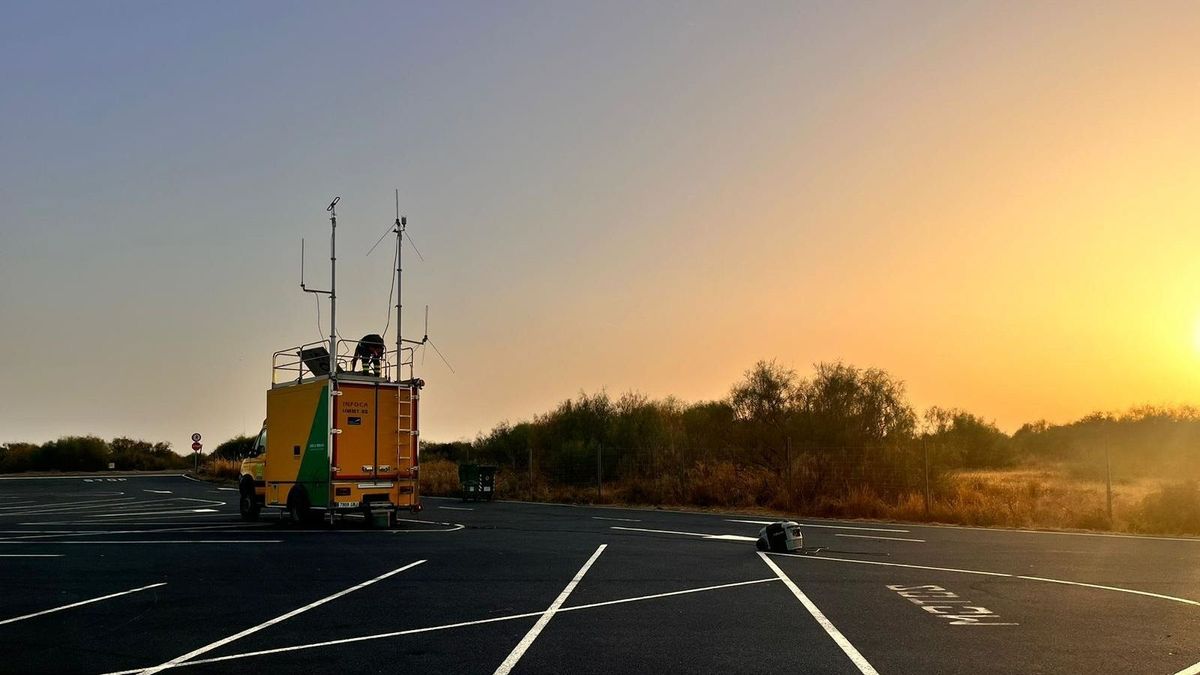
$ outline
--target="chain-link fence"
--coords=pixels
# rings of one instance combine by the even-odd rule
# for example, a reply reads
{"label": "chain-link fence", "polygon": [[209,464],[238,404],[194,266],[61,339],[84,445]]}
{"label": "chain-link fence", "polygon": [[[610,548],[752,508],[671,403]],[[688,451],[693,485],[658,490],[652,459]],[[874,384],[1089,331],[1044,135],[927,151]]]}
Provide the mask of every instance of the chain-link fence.
{"label": "chain-link fence", "polygon": [[773,511],[817,516],[883,518],[1022,527],[1060,527],[1141,531],[1189,531],[1191,520],[1173,524],[1200,494],[1180,488],[1157,492],[1162,487],[1148,478],[1135,479],[1128,458],[1110,459],[1105,444],[1083,449],[1068,462],[1053,464],[1016,464],[1004,468],[964,467],[962,453],[953,447],[918,439],[891,446],[827,446],[786,443],[770,452],[610,446],[598,443],[574,443],[552,448],[522,448],[500,456],[471,456],[468,452],[423,466],[422,481],[425,494],[458,496],[457,464],[474,463],[497,466],[496,495],[499,499]]}
{"label": "chain-link fence", "polygon": [[[926,513],[944,472],[936,449],[924,443],[909,443],[899,447],[792,447],[789,442],[780,452],[756,453],[759,461],[738,461],[727,451],[645,447],[635,448],[578,443],[565,445],[552,451],[530,448],[498,458],[462,456],[456,462],[497,465],[497,493],[501,498],[582,503],[622,503],[652,505],[689,505],[705,507],[753,507],[792,509],[850,498],[894,501],[917,497]],[[444,481],[432,488],[432,492],[454,492]]]}

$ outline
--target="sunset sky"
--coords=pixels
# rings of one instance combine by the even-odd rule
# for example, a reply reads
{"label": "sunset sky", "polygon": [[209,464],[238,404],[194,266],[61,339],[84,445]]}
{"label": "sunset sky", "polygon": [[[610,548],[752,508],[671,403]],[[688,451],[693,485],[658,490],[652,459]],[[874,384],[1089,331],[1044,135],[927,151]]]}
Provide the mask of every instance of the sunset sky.
{"label": "sunset sky", "polygon": [[423,437],[432,440],[469,438],[503,420],[524,419],[582,391],[630,391],[690,400],[720,398],[755,360],[773,358],[804,373],[823,359],[883,368],[905,381],[913,404],[964,407],[1011,431],[1027,420],[1059,421],[1136,404],[1200,404],[1200,5],[1194,2],[476,3],[5,2],[0,10],[0,402],[0,441],[41,441],[67,434],[128,435],[185,446],[195,430],[210,444],[259,428],[273,351],[319,338],[314,298],[298,289],[300,238],[307,238],[309,281],[327,284],[327,202],[339,194],[339,330],[347,339],[384,330],[391,252],[365,253],[393,219],[393,188],[425,262],[406,256],[405,335],[420,338],[423,305],[430,305],[430,335],[458,372],[450,373],[431,351],[424,361]]}

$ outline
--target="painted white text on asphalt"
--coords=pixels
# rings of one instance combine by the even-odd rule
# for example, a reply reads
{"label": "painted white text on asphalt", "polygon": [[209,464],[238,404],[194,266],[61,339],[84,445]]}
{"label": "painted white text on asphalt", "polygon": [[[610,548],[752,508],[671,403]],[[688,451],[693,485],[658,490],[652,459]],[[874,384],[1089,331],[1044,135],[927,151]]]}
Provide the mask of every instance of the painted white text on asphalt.
{"label": "painted white text on asphalt", "polygon": [[975,604],[942,587],[934,585],[888,585],[887,588],[897,593],[930,614],[947,621],[948,625],[957,626],[1014,626],[1019,624],[1012,622],[1001,622],[999,616],[987,608]]}

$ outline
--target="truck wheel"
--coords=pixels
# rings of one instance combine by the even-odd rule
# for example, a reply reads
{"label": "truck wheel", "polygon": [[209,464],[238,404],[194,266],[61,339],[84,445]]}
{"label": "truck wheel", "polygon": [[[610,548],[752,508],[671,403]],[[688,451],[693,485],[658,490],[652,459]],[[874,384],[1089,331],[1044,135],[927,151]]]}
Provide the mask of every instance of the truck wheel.
{"label": "truck wheel", "polygon": [[258,501],[252,480],[243,480],[240,489],[239,512],[242,519],[246,521],[253,521],[257,520],[261,509],[261,505]]}
{"label": "truck wheel", "polygon": [[311,523],[312,519],[312,513],[307,495],[303,488],[293,488],[288,497],[287,504],[287,510],[290,518],[294,524],[302,525]]}

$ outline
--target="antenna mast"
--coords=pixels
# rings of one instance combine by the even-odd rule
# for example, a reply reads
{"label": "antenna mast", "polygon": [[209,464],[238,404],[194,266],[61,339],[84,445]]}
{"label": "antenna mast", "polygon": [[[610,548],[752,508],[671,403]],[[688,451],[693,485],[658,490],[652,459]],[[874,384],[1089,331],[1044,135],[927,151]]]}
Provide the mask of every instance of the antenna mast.
{"label": "antenna mast", "polygon": [[331,267],[331,280],[330,291],[306,288],[304,277],[304,241],[302,237],[301,274],[300,286],[304,292],[318,294],[327,294],[330,298],[331,328],[329,346],[329,366],[330,377],[334,378],[337,372],[336,353],[336,214],[335,207],[340,200],[340,196],[334,198],[327,208],[330,214],[331,232],[331,251],[330,255]]}
{"label": "antenna mast", "polygon": [[329,347],[329,356],[330,360],[329,371],[331,380],[336,377],[337,369],[336,360],[337,356],[336,341],[336,212],[335,207],[340,200],[340,196],[333,199],[327,209],[330,213],[331,231],[331,287],[329,292],[330,298],[330,321],[331,327]]}
{"label": "antenna mast", "polygon": [[397,316],[396,355],[396,381],[400,382],[402,378],[402,370],[403,360],[402,351],[403,347],[402,328],[402,244],[406,222],[406,217],[402,218],[399,214],[398,199],[398,189],[395,189],[396,217],[394,224],[394,231],[396,235],[396,312]]}

